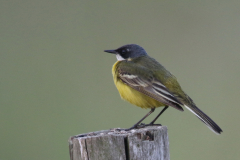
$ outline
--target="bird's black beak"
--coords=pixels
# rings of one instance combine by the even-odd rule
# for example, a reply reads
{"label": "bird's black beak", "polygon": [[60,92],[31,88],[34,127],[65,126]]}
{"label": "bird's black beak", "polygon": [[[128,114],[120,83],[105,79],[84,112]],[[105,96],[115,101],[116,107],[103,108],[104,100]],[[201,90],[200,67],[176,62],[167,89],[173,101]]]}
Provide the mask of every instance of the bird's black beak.
{"label": "bird's black beak", "polygon": [[104,52],[115,54],[117,53],[116,50],[104,50]]}

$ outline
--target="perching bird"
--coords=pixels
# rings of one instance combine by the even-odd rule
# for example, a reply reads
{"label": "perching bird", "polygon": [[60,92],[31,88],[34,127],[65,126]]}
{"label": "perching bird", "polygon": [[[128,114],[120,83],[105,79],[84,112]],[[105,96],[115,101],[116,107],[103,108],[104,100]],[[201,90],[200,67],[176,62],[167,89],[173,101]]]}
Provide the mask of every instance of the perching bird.
{"label": "perching bird", "polygon": [[133,104],[142,108],[149,108],[152,110],[132,127],[126,130],[129,130],[135,128],[148,116],[158,107],[164,107],[162,111],[158,115],[150,124],[152,126],[159,116],[170,106],[182,111],[184,106],[194,114],[214,132],[220,134],[222,130],[214,121],[198,108],[190,97],[183,91],[176,78],[158,62],[154,59],[150,57],[147,53],[141,46],[134,44],[128,44],[114,50],[105,50],[105,52],[115,54],[118,61],[113,65],[112,71],[114,82],[122,98],[123,99]]}

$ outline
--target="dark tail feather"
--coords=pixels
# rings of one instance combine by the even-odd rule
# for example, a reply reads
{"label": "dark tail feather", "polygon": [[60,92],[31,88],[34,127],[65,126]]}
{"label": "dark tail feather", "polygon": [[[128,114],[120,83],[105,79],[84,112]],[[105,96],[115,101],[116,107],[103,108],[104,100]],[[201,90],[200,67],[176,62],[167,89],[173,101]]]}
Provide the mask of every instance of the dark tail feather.
{"label": "dark tail feather", "polygon": [[208,128],[217,134],[220,134],[222,131],[222,129],[209,117],[203,112],[198,108],[195,106],[191,106],[191,107],[184,105],[184,106],[198,117],[202,122],[206,124]]}

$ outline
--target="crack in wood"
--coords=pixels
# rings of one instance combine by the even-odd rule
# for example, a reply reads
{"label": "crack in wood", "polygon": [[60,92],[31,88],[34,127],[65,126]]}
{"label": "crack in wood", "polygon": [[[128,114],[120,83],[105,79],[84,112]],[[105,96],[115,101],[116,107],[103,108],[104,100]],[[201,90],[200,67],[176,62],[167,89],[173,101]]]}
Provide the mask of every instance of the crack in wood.
{"label": "crack in wood", "polygon": [[69,151],[71,160],[131,160],[170,160],[169,149],[169,145],[167,132],[167,128],[164,126],[149,126],[144,128],[127,131],[120,131],[116,129],[102,131],[92,132],[75,136],[69,138]]}

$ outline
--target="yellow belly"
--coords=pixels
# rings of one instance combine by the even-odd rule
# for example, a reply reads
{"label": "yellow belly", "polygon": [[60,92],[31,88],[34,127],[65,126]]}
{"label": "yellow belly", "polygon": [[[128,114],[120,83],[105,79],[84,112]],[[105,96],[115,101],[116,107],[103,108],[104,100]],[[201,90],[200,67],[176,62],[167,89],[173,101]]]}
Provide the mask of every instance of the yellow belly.
{"label": "yellow belly", "polygon": [[153,108],[162,106],[166,106],[164,104],[138,91],[133,89],[122,82],[117,76],[116,71],[115,73],[117,63],[119,63],[119,61],[118,60],[113,66],[112,70],[114,82],[120,94],[121,98],[139,107],[144,108]]}

